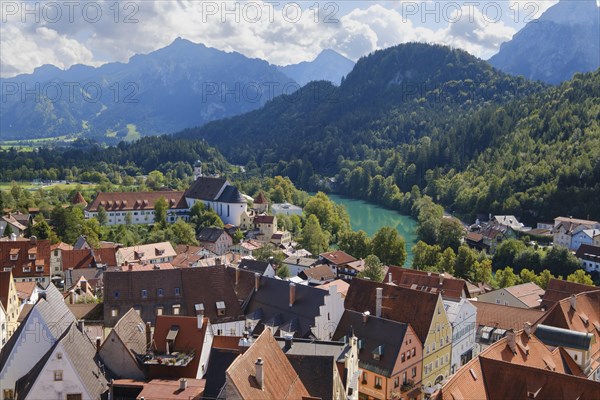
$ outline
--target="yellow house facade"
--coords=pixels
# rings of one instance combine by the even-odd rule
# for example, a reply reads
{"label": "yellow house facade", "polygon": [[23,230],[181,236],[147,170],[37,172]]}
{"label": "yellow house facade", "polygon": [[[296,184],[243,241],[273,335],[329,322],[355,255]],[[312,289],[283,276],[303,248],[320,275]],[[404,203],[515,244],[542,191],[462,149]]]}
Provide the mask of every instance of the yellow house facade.
{"label": "yellow house facade", "polygon": [[439,383],[450,375],[451,368],[452,332],[452,328],[444,307],[441,295],[439,295],[427,337],[424,344],[423,353],[423,362],[422,383],[424,387],[432,387]]}

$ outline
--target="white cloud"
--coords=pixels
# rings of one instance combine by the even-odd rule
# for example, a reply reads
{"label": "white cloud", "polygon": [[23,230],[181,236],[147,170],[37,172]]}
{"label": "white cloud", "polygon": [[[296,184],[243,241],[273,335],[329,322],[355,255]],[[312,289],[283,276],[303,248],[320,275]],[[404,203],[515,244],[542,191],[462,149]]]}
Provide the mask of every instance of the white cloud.
{"label": "white cloud", "polygon": [[[480,57],[487,57],[496,51],[502,41],[509,40],[515,30],[502,22],[488,23],[479,11],[472,21],[462,20],[452,23],[443,20],[436,26],[415,26],[418,22],[403,17],[397,3],[374,4],[362,2],[344,15],[333,14],[334,21],[325,22],[324,18],[331,13],[331,9],[321,10],[316,21],[314,11],[307,8],[310,4],[306,3],[298,21],[292,22],[294,8],[288,8],[286,16],[280,7],[274,10],[265,4],[260,5],[261,15],[256,21],[256,2],[213,3],[190,0],[168,1],[143,1],[135,3],[123,0],[115,23],[114,2],[98,3],[106,6],[99,21],[91,22],[94,9],[86,13],[76,9],[73,20],[69,20],[66,7],[60,20],[54,21],[41,19],[40,24],[30,20],[24,22],[21,15],[9,15],[6,22],[2,21],[0,29],[0,44],[2,55],[0,75],[5,76],[31,71],[40,64],[51,63],[65,69],[76,63],[93,64],[109,61],[127,61],[133,54],[146,53],[168,45],[178,36],[226,51],[237,51],[247,56],[265,59],[272,63],[284,65],[314,58],[322,49],[331,48],[354,60],[375,50],[410,41],[436,42],[462,48]],[[237,15],[225,13],[222,3],[230,7],[237,6]],[[128,14],[132,22],[123,22]]]}

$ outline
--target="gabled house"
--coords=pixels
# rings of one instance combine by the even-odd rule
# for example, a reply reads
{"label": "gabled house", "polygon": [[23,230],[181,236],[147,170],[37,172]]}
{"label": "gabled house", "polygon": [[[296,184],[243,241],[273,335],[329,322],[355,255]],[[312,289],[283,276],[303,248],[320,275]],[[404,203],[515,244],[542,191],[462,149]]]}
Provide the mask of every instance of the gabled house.
{"label": "gabled house", "polygon": [[200,314],[196,317],[182,316],[164,316],[157,316],[152,342],[144,358],[144,363],[148,370],[149,377],[153,379],[176,379],[185,378],[200,379],[205,375],[213,339],[213,334],[209,319]]}
{"label": "gabled house", "polygon": [[581,231],[591,229],[600,229],[600,222],[596,221],[577,219],[568,217],[557,217],[554,221],[554,225],[552,229],[553,239],[554,246],[561,246],[566,247],[572,250],[576,250],[575,246],[576,244],[572,241],[574,235]]}
{"label": "gabled house", "polygon": [[352,268],[347,265],[360,260],[340,250],[320,254],[316,263],[314,264],[321,264],[329,266],[339,279],[350,280],[358,274],[358,270],[356,268]]}
{"label": "gabled house", "polygon": [[296,256],[290,256],[283,260],[282,264],[287,267],[292,277],[299,275],[299,273],[306,269],[310,268],[315,264],[316,260],[312,258]]}
{"label": "gabled house", "polygon": [[299,338],[315,338],[321,340],[330,340],[341,317],[344,310],[343,299],[334,286],[327,291],[309,286],[299,285],[278,279],[263,277],[256,273],[254,290],[251,295],[244,310],[246,317],[246,329],[255,334],[262,332],[266,327],[270,328],[275,336],[281,336],[289,335]]}
{"label": "gabled house", "polygon": [[135,310],[131,308],[121,318],[110,332],[102,344],[98,352],[100,358],[106,367],[113,374],[115,378],[122,378],[142,380],[147,378],[141,361],[148,349],[149,344],[147,338],[151,335],[146,325]]}
{"label": "gabled house", "polygon": [[593,245],[597,237],[600,237],[600,229],[585,229],[577,232],[572,235],[571,246],[572,250],[577,251],[581,245]]}
{"label": "gabled house", "polygon": [[437,294],[357,278],[352,280],[345,301],[345,309],[362,313],[368,311],[370,315],[404,323],[409,323],[413,328],[423,347],[423,360],[422,383],[426,391],[430,393],[445,379],[450,375],[450,364],[452,337],[452,329],[445,310],[441,294]]}
{"label": "gabled house", "polygon": [[156,243],[132,246],[118,249],[116,255],[116,260],[118,265],[121,265],[125,263],[136,263],[147,264],[168,263],[172,261],[176,255],[175,251],[170,242],[165,242]]}
{"label": "gabled house", "polygon": [[482,241],[483,249],[488,251],[491,255],[494,253],[498,245],[504,241],[510,239],[516,239],[517,237],[516,231],[512,227],[491,222],[481,228],[480,234],[482,235]]}
{"label": "gabled house", "polygon": [[184,192],[178,191],[157,191],[155,192],[112,192],[108,193],[102,192],[98,193],[94,199],[86,208],[84,212],[86,219],[97,217],[100,206],[105,209],[107,216],[107,225],[116,225],[127,224],[129,219],[131,224],[155,224],[155,212],[154,208],[157,202],[162,198],[167,202],[167,223],[173,223],[179,218],[186,220],[189,218],[189,209],[184,196]]}
{"label": "gabled house", "polygon": [[242,195],[236,187],[231,185],[226,179],[217,177],[198,176],[184,195],[189,210],[197,202],[201,202],[208,208],[214,210],[224,223],[240,226],[241,216],[247,209],[247,201]]}
{"label": "gabled house", "polygon": [[3,271],[12,271],[13,277],[17,282],[35,281],[44,284],[50,283],[50,240],[37,240],[34,236],[28,239],[16,238],[9,240],[0,240],[0,266]]}
{"label": "gabled house", "polygon": [[266,215],[263,214],[254,216],[252,223],[252,235],[259,241],[267,243],[271,241],[272,237],[277,231],[277,220],[276,216],[270,215]]}
{"label": "gabled house", "polygon": [[15,285],[21,308],[26,304],[35,304],[39,297],[39,293],[44,289],[36,282],[15,282]]}
{"label": "gabled house", "polygon": [[336,275],[328,266],[324,265],[320,265],[312,268],[305,269],[297,275],[298,277],[308,282],[309,285],[315,286],[336,280]]}
{"label": "gabled house", "polygon": [[28,225],[28,223],[23,223],[26,221],[15,219],[15,215],[10,214],[0,217],[0,237],[5,236],[10,236],[7,234],[5,235],[6,230],[7,226],[10,226],[10,230],[12,234],[16,237],[21,237],[24,235]]}
{"label": "gabled house", "polygon": [[108,383],[101,368],[96,352],[96,348],[85,334],[79,330],[77,325],[74,321],[52,347],[28,373],[17,381],[15,388],[15,398],[20,399],[63,398],[64,395],[68,399],[98,399],[108,391]]}
{"label": "gabled house", "polygon": [[233,240],[231,237],[224,229],[215,227],[206,227],[201,230],[196,237],[200,244],[208,250],[218,255],[221,255],[228,251],[228,249],[233,245]]}
{"label": "gabled house", "polygon": [[4,398],[13,398],[15,385],[18,379],[27,374],[54,345],[71,326],[75,319],[73,315],[64,302],[62,294],[51,283],[44,292],[40,293],[40,297],[3,348],[0,354],[0,388]]}
{"label": "gabled house", "polygon": [[495,290],[490,292],[479,295],[477,299],[479,302],[492,303],[513,307],[528,308],[539,308],[545,291],[533,282],[525,283]]}
{"label": "gabled house", "polygon": [[226,382],[220,397],[231,399],[249,400],[272,399],[301,399],[309,397],[309,393],[296,372],[278,345],[269,329],[265,329],[252,345],[242,354],[236,358],[226,371]]}
{"label": "gabled house", "polygon": [[143,321],[154,326],[157,317],[162,315],[183,316],[195,316],[202,314],[209,319],[215,334],[239,335],[243,332],[245,318],[234,290],[233,283],[224,266],[215,266],[203,268],[155,269],[144,271],[125,271],[105,272],[104,277],[104,320],[107,327],[113,327],[125,312],[132,308],[138,311]]}
{"label": "gabled house", "polygon": [[76,304],[80,302],[87,303],[95,303],[98,299],[96,296],[94,289],[82,275],[72,286],[66,289],[64,295],[64,299],[67,304]]}
{"label": "gabled house", "polygon": [[0,274],[0,300],[5,312],[4,328],[6,332],[6,341],[10,338],[17,328],[18,324],[18,319],[21,307],[21,303],[19,298],[19,294],[14,280],[10,271],[2,271]]}
{"label": "gabled house", "polygon": [[229,250],[235,254],[239,254],[242,257],[253,257],[255,251],[260,249],[266,244],[253,239],[244,240],[230,247]]}
{"label": "gabled house", "polygon": [[[549,328],[545,328],[546,334],[540,337],[547,345],[564,347],[574,360],[581,368],[584,374],[591,380],[600,381],[600,333],[600,288],[592,291],[576,294],[555,304],[547,313],[536,322],[537,329],[542,325],[561,329],[548,332]],[[589,346],[584,344],[589,341]]]}
{"label": "gabled house", "polygon": [[335,340],[349,340],[353,335],[357,338],[359,366],[361,371],[359,377],[359,388],[360,398],[389,399],[393,398],[418,397],[410,394],[415,389],[419,389],[421,382],[423,355],[423,346],[417,335],[410,324],[397,322],[372,315],[367,311],[362,313],[346,309],[334,335]]}
{"label": "gabled house", "polygon": [[450,298],[457,299],[470,297],[466,282],[462,279],[455,278],[445,273],[439,273],[422,271],[394,266],[388,266],[387,283],[418,290],[434,293],[441,293],[444,298]]}
{"label": "gabled house", "polygon": [[274,266],[271,261],[260,261],[248,259],[242,259],[236,268],[243,270],[255,273],[259,273],[261,276],[265,276],[270,278],[274,277],[276,272]]}
{"label": "gabled house", "polygon": [[463,298],[461,299],[444,299],[443,301],[452,329],[452,342],[451,373],[453,374],[462,366],[471,360],[473,356],[476,338],[477,326],[477,321],[476,317],[477,309],[473,306],[469,300]]}
{"label": "gabled house", "polygon": [[576,253],[576,257],[580,260],[584,269],[588,272],[600,272],[600,246],[595,246],[586,244],[582,244],[578,249]]}

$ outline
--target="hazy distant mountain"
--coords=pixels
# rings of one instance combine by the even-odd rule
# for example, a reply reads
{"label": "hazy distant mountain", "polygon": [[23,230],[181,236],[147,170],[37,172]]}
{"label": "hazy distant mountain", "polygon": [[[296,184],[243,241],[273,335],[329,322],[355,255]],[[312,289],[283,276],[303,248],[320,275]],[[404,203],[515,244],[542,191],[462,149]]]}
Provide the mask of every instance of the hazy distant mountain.
{"label": "hazy distant mountain", "polygon": [[2,103],[0,109],[0,132],[2,140],[47,137],[73,134],[108,142],[134,139],[144,135],[168,133],[259,108],[267,101],[280,94],[285,85],[293,81],[266,61],[248,58],[238,53],[227,53],[182,39],[178,39],[166,47],[145,55],[135,55],[126,63],[110,63],[97,68],[78,64],[65,71],[50,65],[39,67],[31,74],[2,79]]}
{"label": "hazy distant mountain", "polygon": [[595,0],[562,0],[549,9],[537,20],[531,21],[522,29],[514,35],[511,41],[502,44],[499,52],[488,61],[494,66],[508,73],[522,75],[528,78],[556,84],[571,79],[574,73],[593,71],[600,67],[600,12]]}
{"label": "hazy distant mountain", "polygon": [[333,50],[326,49],[321,52],[313,61],[307,61],[296,64],[278,67],[279,70],[303,86],[310,81],[326,80],[338,85],[340,84],[342,77],[346,76],[356,64],[352,61]]}

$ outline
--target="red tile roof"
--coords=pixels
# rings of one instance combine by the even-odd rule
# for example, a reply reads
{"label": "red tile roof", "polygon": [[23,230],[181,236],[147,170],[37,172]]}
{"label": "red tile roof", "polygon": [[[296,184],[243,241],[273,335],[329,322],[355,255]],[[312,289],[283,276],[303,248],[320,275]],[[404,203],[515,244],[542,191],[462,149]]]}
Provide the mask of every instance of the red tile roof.
{"label": "red tile roof", "polygon": [[256,198],[252,201],[256,204],[267,204],[268,202],[266,198],[263,193],[264,192],[260,192]]}
{"label": "red tile roof", "polygon": [[274,216],[268,215],[258,215],[254,217],[253,222],[255,224],[273,224],[274,222]]}
{"label": "red tile roof", "polygon": [[[26,240],[6,241],[0,241],[0,268],[12,267],[13,278],[41,277],[50,275],[50,240],[34,240],[24,239]],[[29,260],[30,249],[35,249],[35,260]],[[37,272],[36,267],[43,266],[43,271]],[[17,255],[17,260],[11,260],[11,256]],[[30,268],[30,272],[25,272],[24,268]]]}
{"label": "red tile roof", "polygon": [[[398,267],[390,266],[388,270],[388,276],[391,272],[392,278],[392,283],[402,286],[419,290],[428,291],[434,293],[442,292],[445,297],[460,298],[466,295],[468,298],[469,294],[466,284],[466,280],[458,279],[446,274],[442,277],[437,273],[433,273]],[[385,280],[388,281],[389,277]]]}
{"label": "red tile roof", "polygon": [[100,204],[108,211],[125,211],[148,210],[153,210],[155,204],[161,197],[165,199],[171,209],[187,209],[188,207],[184,196],[184,192],[180,191],[159,191],[155,192],[112,192],[108,193],[102,192],[98,193],[95,199],[88,206],[86,210],[90,212],[97,212]]}
{"label": "red tile roof", "polygon": [[590,286],[586,285],[553,278],[549,282],[545,292],[542,298],[542,302],[541,304],[542,308],[548,309],[557,302],[571,296],[571,295],[598,289],[594,286]]}
{"label": "red tile roof", "polygon": [[381,317],[399,322],[410,323],[421,341],[425,343],[438,303],[439,294],[435,294],[403,287],[374,282],[358,278],[353,278],[345,300],[345,309],[361,312],[369,311],[372,315],[376,315],[375,305],[376,301],[376,288],[383,288],[382,311]]}
{"label": "red tile roof", "polygon": [[[248,350],[236,358],[226,371],[227,382],[235,387],[241,399],[255,400],[266,399],[301,399],[310,395],[301,380],[276,341],[269,329],[265,329]],[[263,366],[263,386],[261,390],[256,378],[256,368],[255,364],[258,358],[262,358]]]}
{"label": "red tile roof", "polygon": [[340,250],[329,252],[320,254],[320,256],[332,264],[337,265],[347,264],[351,262],[356,261],[356,258]]}
{"label": "red tile roof", "polygon": [[544,295],[545,291],[533,282],[529,282],[505,288],[505,290],[511,294],[522,302],[526,305],[531,308],[539,307],[541,298]]}
{"label": "red tile roof", "polygon": [[519,330],[523,328],[525,322],[534,323],[545,314],[543,311],[536,309],[531,309],[494,304],[475,301],[470,302],[477,308],[477,326],[497,327],[504,330],[513,329]]}
{"label": "red tile roof", "polygon": [[73,198],[71,203],[75,205],[80,204],[84,205],[84,207],[88,205],[88,203],[80,192],[77,192],[75,196]]}
{"label": "red tile roof", "polygon": [[534,335],[529,336],[522,332],[515,332],[515,344],[514,351],[509,347],[508,336],[493,344],[464,366],[444,384],[437,400],[482,399],[507,399],[530,398],[529,393],[535,394],[535,398],[547,399],[595,399],[594,394],[599,393],[600,383],[585,378],[581,370],[563,349],[556,348],[551,351]]}
{"label": "red tile roof", "polygon": [[[577,294],[562,300],[557,303],[542,317],[536,323],[585,333],[589,333],[593,334],[595,338],[592,342],[592,349],[591,351],[593,360],[600,360],[600,288],[592,291]],[[599,361],[595,361],[595,367],[600,368]],[[575,309],[571,304],[574,303]]]}

